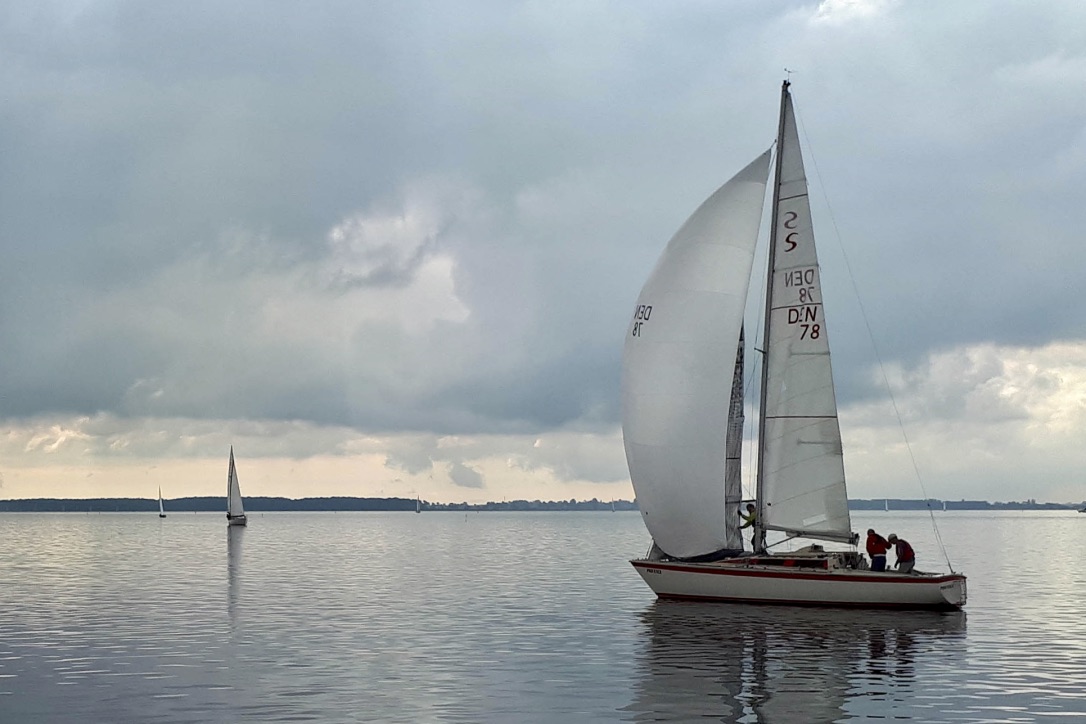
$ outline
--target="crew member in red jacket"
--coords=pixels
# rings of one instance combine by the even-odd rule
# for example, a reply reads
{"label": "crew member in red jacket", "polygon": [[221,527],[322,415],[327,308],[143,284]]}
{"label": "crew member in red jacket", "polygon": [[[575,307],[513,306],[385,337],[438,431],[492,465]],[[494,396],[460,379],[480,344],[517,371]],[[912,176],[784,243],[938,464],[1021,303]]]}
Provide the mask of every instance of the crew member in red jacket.
{"label": "crew member in red jacket", "polygon": [[891,534],[888,538],[888,542],[894,546],[897,559],[896,566],[900,573],[909,573],[913,571],[915,560],[915,554],[912,547],[906,540],[898,538],[895,534]]}
{"label": "crew member in red jacket", "polygon": [[877,533],[872,529],[867,530],[866,549],[871,561],[871,571],[886,571],[886,558],[890,545],[887,540]]}

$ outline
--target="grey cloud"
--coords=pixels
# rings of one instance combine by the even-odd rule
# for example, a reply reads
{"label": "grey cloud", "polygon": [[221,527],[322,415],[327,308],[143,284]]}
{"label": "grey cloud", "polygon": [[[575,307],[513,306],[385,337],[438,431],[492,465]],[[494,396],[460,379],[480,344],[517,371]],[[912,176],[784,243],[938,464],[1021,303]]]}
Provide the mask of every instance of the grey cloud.
{"label": "grey cloud", "polygon": [[480,489],[485,487],[483,477],[477,470],[459,463],[451,463],[449,466],[449,477],[456,486],[469,488]]}

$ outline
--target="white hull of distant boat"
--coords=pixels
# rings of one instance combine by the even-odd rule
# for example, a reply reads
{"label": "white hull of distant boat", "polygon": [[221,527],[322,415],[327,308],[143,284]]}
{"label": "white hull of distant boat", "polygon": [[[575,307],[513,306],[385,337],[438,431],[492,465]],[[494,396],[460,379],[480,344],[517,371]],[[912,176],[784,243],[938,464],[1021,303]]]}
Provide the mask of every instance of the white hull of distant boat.
{"label": "white hull of distant boat", "polygon": [[641,576],[657,595],[663,598],[710,600],[732,602],[876,608],[948,610],[960,609],[966,602],[966,578],[959,574],[902,574],[891,572],[876,572],[844,568],[825,570],[802,570],[792,567],[783,570],[781,565],[761,565],[756,562],[746,563],[739,559],[708,563],[641,560],[630,561]]}

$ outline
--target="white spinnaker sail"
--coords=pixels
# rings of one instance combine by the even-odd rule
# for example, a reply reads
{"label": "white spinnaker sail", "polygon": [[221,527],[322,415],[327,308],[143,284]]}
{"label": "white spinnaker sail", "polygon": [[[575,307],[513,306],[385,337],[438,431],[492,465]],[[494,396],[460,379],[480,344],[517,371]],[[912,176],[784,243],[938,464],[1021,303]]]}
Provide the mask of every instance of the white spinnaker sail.
{"label": "white spinnaker sail", "polygon": [[766,529],[812,534],[817,537],[847,540],[851,535],[840,432],[830,361],[830,354],[806,182],[790,94],[786,94],[781,164],[773,282],[770,298],[771,316],[766,358],[766,393],[760,410],[764,420],[762,451],[761,511]]}
{"label": "white spinnaker sail", "polygon": [[233,452],[231,446],[230,453],[227,489],[228,507],[228,513],[231,517],[235,517],[244,515],[244,511],[238,478],[236,471]]}
{"label": "white spinnaker sail", "polygon": [[643,519],[657,546],[670,556],[683,558],[709,554],[728,547],[725,529],[725,446],[733,378],[731,373],[741,330],[767,179],[770,154],[768,150],[708,198],[673,236],[639,295],[623,352],[622,400],[623,437],[630,473]]}

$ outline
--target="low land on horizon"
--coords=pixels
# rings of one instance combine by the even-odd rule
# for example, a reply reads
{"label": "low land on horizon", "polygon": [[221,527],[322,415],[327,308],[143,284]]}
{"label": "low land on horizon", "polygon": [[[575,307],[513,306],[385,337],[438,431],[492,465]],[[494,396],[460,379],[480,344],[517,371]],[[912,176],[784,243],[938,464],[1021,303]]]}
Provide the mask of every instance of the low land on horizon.
{"label": "low land on horizon", "polygon": [[[441,503],[404,498],[318,497],[296,499],[258,496],[244,498],[247,512],[304,511],[318,512],[353,511],[415,511],[417,504],[424,511],[627,511],[638,510],[636,501],[619,500],[611,501],[590,500],[538,501],[518,500],[475,504],[467,503]],[[1034,500],[1001,502],[929,499],[879,499],[849,500],[849,509],[862,511],[949,510],[1054,510],[1080,509],[1084,503],[1047,503]],[[158,512],[157,499],[124,498],[62,499],[38,498],[0,500],[0,512]],[[223,512],[226,507],[225,496],[201,496],[164,500],[165,512]]]}

